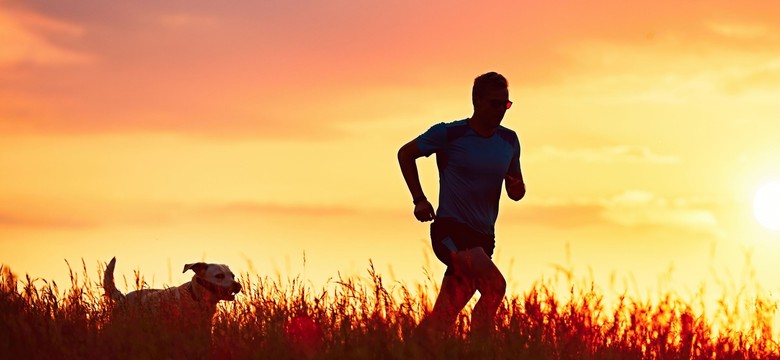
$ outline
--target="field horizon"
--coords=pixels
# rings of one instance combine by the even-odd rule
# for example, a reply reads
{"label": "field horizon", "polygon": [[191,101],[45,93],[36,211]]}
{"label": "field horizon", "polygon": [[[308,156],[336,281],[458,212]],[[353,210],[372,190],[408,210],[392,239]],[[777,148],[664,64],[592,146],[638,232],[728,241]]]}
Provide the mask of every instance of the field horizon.
{"label": "field horizon", "polygon": [[[486,341],[470,339],[470,315],[477,295],[459,315],[450,335],[439,343],[421,347],[408,341],[420,320],[430,311],[438,289],[438,280],[428,275],[425,281],[409,285],[398,282],[388,283],[370,261],[365,277],[336,278],[319,289],[299,276],[285,279],[246,273],[238,275],[244,288],[234,302],[220,302],[213,323],[210,358],[242,359],[289,358],[387,358],[505,358],[590,359],[656,358],[661,359],[780,358],[776,329],[778,302],[767,292],[753,296],[743,288],[732,294],[723,294],[714,310],[706,305],[703,288],[697,297],[685,299],[674,292],[659,293],[657,299],[645,299],[622,294],[614,301],[593,281],[578,279],[564,269],[559,269],[565,284],[558,284],[560,279],[541,279],[525,291],[508,293],[498,311],[494,336]],[[139,320],[126,326],[150,330],[127,339],[111,331],[111,309],[103,295],[101,280],[93,280],[84,260],[80,271],[69,270],[70,288],[61,288],[54,281],[26,276],[20,279],[5,266],[0,273],[0,332],[9,334],[0,338],[0,353],[13,358],[96,358],[108,356],[123,358],[176,358],[168,352],[175,340],[166,335],[155,334],[154,319]],[[118,279],[117,285],[123,292],[150,287],[139,270],[129,284]],[[100,264],[93,274],[102,280],[103,268]]]}

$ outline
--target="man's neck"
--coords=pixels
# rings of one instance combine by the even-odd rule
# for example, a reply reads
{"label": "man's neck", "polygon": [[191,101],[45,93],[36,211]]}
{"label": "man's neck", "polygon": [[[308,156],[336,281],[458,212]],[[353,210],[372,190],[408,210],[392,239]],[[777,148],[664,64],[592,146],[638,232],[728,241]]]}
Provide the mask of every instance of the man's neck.
{"label": "man's neck", "polygon": [[479,135],[484,137],[488,137],[492,136],[495,132],[497,128],[489,127],[484,125],[484,121],[475,114],[467,120],[470,127]]}

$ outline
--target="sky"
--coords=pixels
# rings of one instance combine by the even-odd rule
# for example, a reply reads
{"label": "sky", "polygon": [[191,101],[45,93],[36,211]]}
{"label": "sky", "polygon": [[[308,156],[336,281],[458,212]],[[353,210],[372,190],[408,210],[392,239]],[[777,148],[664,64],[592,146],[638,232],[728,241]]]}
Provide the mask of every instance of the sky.
{"label": "sky", "polygon": [[[691,297],[704,285],[759,283],[764,290],[780,289],[780,233],[762,227],[751,213],[753,198],[760,185],[780,180],[780,101],[780,4],[769,1],[499,1],[487,3],[460,1],[206,1],[130,2],[25,0],[0,0],[0,262],[17,273],[66,282],[67,261],[79,270],[82,259],[93,276],[99,264],[117,256],[117,276],[130,276],[139,269],[155,287],[182,283],[190,277],[177,271],[186,263],[202,261],[228,264],[236,272],[257,276],[302,277],[316,286],[339,276],[366,276],[370,262],[388,279],[410,284],[440,277],[444,270],[429,250],[428,225],[415,221],[411,199],[395,159],[399,147],[435,124],[471,116],[471,83],[481,73],[495,70],[507,76],[513,105],[502,123],[517,132],[522,146],[521,162],[528,193],[520,203],[501,198],[495,259],[514,292],[526,291],[534,282],[571,270],[578,277],[594,279],[606,292],[643,295],[661,289]],[[434,200],[439,190],[434,158],[418,159],[424,191]]]}

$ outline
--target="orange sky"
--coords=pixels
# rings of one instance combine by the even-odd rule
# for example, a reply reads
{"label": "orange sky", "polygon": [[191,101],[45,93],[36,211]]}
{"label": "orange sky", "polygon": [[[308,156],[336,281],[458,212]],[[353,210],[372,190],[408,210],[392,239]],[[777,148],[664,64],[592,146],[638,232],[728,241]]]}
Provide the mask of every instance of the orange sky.
{"label": "orange sky", "polygon": [[[317,283],[341,274],[363,273],[371,258],[381,272],[406,282],[423,281],[428,229],[414,219],[409,195],[395,160],[397,148],[435,123],[465,118],[471,114],[470,87],[473,77],[495,69],[508,77],[513,105],[503,124],[518,131],[523,149],[521,160],[529,193],[519,204],[502,199],[497,232],[497,264],[519,290],[554,270],[553,263],[573,267],[578,275],[606,279],[635,279],[642,296],[672,267],[674,287],[683,295],[693,293],[702,281],[719,277],[739,279],[747,253],[764,289],[779,288],[780,234],[763,229],[753,218],[750,201],[759,185],[780,178],[780,101],[780,4],[767,1],[601,1],[497,2],[491,5],[468,2],[236,1],[228,5],[205,0],[170,3],[82,1],[2,0],[0,10],[0,261],[18,272],[46,278],[66,279],[65,258],[74,263],[83,258],[90,267],[117,255],[117,273],[129,275],[138,267],[159,285],[187,281],[176,271],[184,263],[200,260],[227,263],[234,270],[288,276],[303,273],[302,254],[306,252],[306,277]],[[434,199],[438,189],[433,159],[419,160],[426,193]],[[437,278],[444,269],[432,262]]]}

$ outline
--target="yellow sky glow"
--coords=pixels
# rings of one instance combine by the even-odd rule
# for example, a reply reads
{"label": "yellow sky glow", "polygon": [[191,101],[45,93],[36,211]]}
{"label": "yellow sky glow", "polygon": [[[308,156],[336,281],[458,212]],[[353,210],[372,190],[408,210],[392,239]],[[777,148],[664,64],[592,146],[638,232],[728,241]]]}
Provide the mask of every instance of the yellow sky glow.
{"label": "yellow sky glow", "polygon": [[[658,278],[674,267],[673,282],[682,294],[728,270],[739,272],[748,256],[765,290],[780,286],[775,260],[780,254],[780,234],[761,227],[751,214],[752,198],[761,184],[780,179],[780,120],[779,8],[772,2],[605,2],[596,6],[586,1],[477,5],[466,2],[313,2],[305,6],[267,2],[160,4],[5,0],[0,3],[0,183],[0,261],[18,272],[58,279],[66,278],[64,259],[93,265],[117,255],[117,273],[128,275],[138,268],[156,278],[157,284],[187,281],[176,269],[194,260],[228,263],[234,270],[291,276],[301,273],[306,252],[306,276],[318,284],[338,274],[363,274],[370,258],[383,271],[407,282],[423,281],[428,227],[416,221],[395,157],[398,148],[434,124],[470,116],[470,83],[475,76],[494,69],[507,76],[514,105],[503,123],[519,133],[528,197],[517,204],[502,198],[498,225],[496,261],[520,291],[560,263],[606,283],[611,276],[636,279],[641,292],[659,286]],[[434,160],[418,160],[425,192],[433,199],[438,190]],[[430,262],[434,275],[444,273],[440,263]]]}

